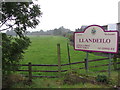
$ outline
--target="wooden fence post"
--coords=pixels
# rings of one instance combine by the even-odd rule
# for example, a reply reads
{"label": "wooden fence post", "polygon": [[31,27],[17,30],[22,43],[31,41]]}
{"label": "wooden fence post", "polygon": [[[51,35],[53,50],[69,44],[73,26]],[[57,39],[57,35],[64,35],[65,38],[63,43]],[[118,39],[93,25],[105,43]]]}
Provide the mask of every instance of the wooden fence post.
{"label": "wooden fence post", "polygon": [[28,66],[29,78],[29,82],[32,82],[32,66],[30,61],[28,64]]}
{"label": "wooden fence post", "polygon": [[71,61],[70,58],[71,60],[70,55],[69,44],[67,42],[67,45],[68,57],[70,69],[71,71]]}
{"label": "wooden fence post", "polygon": [[59,77],[61,77],[61,61],[60,48],[60,44],[57,44],[57,48],[58,60],[58,67]]}

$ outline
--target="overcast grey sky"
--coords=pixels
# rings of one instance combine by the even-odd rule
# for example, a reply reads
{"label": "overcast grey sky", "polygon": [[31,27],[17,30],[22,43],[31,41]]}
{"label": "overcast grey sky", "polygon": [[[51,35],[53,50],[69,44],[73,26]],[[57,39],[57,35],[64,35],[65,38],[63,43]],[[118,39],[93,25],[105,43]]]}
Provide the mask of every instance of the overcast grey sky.
{"label": "overcast grey sky", "polygon": [[[94,24],[101,25],[105,25],[113,23],[117,23],[118,21],[118,3],[120,0],[39,0],[35,2],[35,3],[39,4],[43,13],[42,17],[40,19],[40,23],[34,31],[37,30],[41,30],[41,29],[45,31],[48,30],[56,28],[59,28],[60,26],[64,26],[64,27],[72,30],[73,32],[76,28],[80,28],[83,25],[90,25]],[[29,30],[31,30],[30,28]]]}

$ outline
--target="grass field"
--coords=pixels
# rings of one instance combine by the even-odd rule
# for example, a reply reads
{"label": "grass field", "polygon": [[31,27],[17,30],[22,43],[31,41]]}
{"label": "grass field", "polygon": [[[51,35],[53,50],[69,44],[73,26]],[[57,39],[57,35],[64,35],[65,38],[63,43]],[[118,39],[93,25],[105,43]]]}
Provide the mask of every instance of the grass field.
{"label": "grass field", "polygon": [[[69,42],[67,38],[58,36],[32,36],[34,37],[30,37],[32,43],[31,44],[31,45],[25,53],[24,56],[24,61],[23,59],[21,63],[24,64],[28,64],[28,62],[31,62],[33,64],[58,64],[57,49],[57,44],[60,43],[61,49],[61,64],[66,64],[70,62],[68,62],[67,47],[67,43]],[[74,46],[70,46],[70,50],[71,62],[75,62],[84,61],[86,54],[85,52],[79,51],[75,51],[73,47]],[[35,71],[36,69],[38,70],[42,69],[43,70],[49,70],[53,69],[56,70],[59,68],[55,67],[36,67],[38,66],[34,67]],[[108,63],[108,60],[104,60],[106,61],[91,62],[89,65],[91,66],[103,64]],[[89,56],[89,60],[103,58],[105,58],[100,56],[95,56],[95,55],[90,53]],[[76,64],[71,66],[73,67],[71,68],[75,68],[84,67],[84,64]],[[90,69],[94,71],[101,70],[104,68],[105,70],[105,67],[101,68],[93,69]],[[69,66],[63,66],[62,69],[69,69]],[[22,69],[24,68],[26,67],[22,67]],[[107,70],[107,67],[106,68]]]}
{"label": "grass field", "polygon": [[[61,49],[61,64],[66,64],[70,62],[68,62],[67,49],[67,43],[69,43],[68,39],[64,37],[58,36],[32,36],[30,37],[31,41],[31,45],[28,49],[28,50],[25,51],[24,58],[21,62],[21,64],[28,64],[28,62],[31,62],[33,64],[58,64],[57,51],[57,44],[60,43]],[[75,62],[84,61],[86,54],[86,52],[79,51],[75,51],[73,47],[74,46],[70,46],[70,50],[71,62]],[[58,67],[46,67],[36,66],[31,68],[33,68],[33,70],[58,70]],[[93,72],[95,71],[108,69],[108,68],[106,65],[105,67],[95,68],[90,68],[89,71],[94,73],[91,74],[92,75],[96,76],[100,73],[95,73]],[[106,64],[110,61],[107,60],[103,60],[105,61],[90,62],[89,65],[90,66],[105,64]],[[48,73],[44,72],[39,72],[37,73],[33,73],[33,75],[46,75],[55,76],[59,73],[54,72],[52,73],[53,72]],[[99,56],[95,56],[94,54],[90,53],[89,56],[89,60],[104,58],[105,57]],[[76,64],[78,65],[74,64],[76,65],[72,65],[72,69],[82,67],[84,67],[84,64]],[[85,73],[85,70],[75,70],[78,72],[82,74]],[[63,70],[67,69],[68,70],[70,69],[69,66],[63,66],[62,69]],[[79,87],[79,86],[83,87],[85,86],[77,85],[75,86],[69,86],[70,89],[70,87],[72,88]],[[29,68],[24,66],[22,67],[20,68],[22,69],[27,69]],[[28,72],[24,73],[26,72],[21,72],[21,74],[26,74],[27,76]],[[46,82],[49,82],[53,79],[47,79],[48,81]],[[68,86],[66,85],[64,86],[60,86],[64,88]],[[99,85],[97,86],[93,86],[93,88],[98,87],[99,87]],[[43,80],[45,79],[41,79],[41,81]],[[43,86],[45,87],[44,84]],[[107,74],[106,72],[105,74]],[[37,78],[36,80],[38,80]],[[53,80],[54,82],[54,79]]]}

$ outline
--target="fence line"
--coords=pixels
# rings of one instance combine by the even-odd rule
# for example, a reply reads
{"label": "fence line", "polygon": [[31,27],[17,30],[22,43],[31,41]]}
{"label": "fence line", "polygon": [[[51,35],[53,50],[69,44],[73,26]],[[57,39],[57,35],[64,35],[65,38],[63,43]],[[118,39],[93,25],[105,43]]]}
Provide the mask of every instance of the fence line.
{"label": "fence line", "polygon": [[50,78],[58,78],[58,76],[31,76],[34,77],[40,77],[43,78],[41,77]]}
{"label": "fence line", "polygon": [[[58,70],[51,70],[51,71],[50,70],[32,70],[32,72],[58,72]],[[31,64],[31,66],[58,66],[58,65],[41,65],[41,64],[37,65],[36,64]],[[89,68],[94,68],[94,67],[108,66],[108,64],[97,65],[97,66],[89,66]],[[80,64],[80,63],[85,63],[85,61],[82,61],[82,62],[75,62],[75,63],[71,63],[71,64]],[[21,65],[19,64],[18,66],[29,66],[29,64],[21,64]],[[16,71],[29,71],[29,70],[16,70]],[[85,67],[77,68],[76,69],[85,69]],[[70,64],[63,64],[61,66],[70,65]],[[69,70],[61,70],[61,72],[64,72]],[[117,62],[116,64],[120,64],[120,62]],[[92,60],[90,62],[93,62],[94,60]],[[111,63],[112,66],[114,63]],[[72,69],[72,70],[75,70],[75,69]],[[102,59],[103,60],[103,59]],[[96,60],[95,61],[96,61]],[[99,60],[100,61],[100,60]]]}
{"label": "fence line", "polygon": [[[59,66],[56,64],[51,65],[49,64],[33,64],[30,66]],[[76,62],[68,64],[61,64],[61,66],[63,66],[75,64],[85,63],[85,61],[79,61],[81,62]],[[99,59],[89,60],[88,62],[100,61],[105,60],[110,58],[101,58],[103,59]],[[29,66],[29,64],[17,64],[17,66]]]}
{"label": "fence line", "polygon": [[[28,72],[29,73],[28,78],[29,76],[29,81],[32,81],[32,77],[41,77],[52,78],[56,78],[60,76],[36,76],[32,75],[32,72],[59,72],[59,70],[32,70],[32,66],[59,66],[54,64],[55,65],[46,64],[48,65],[38,64],[33,64],[29,63],[27,64],[19,64],[16,66],[28,66],[28,70],[15,70],[18,71]],[[85,63],[85,61],[79,61],[81,62],[76,62],[68,64],[61,64],[61,66],[72,65],[76,64]],[[101,59],[89,60],[89,62],[102,61],[103,60],[110,59],[108,58],[103,58]],[[94,66],[89,66],[89,68],[92,68],[104,66],[108,66],[108,64],[104,64],[100,65]],[[84,69],[85,69],[85,67],[81,67],[79,68],[71,69],[71,70]],[[102,70],[100,71],[95,71],[98,72],[106,72],[109,70]],[[69,71],[69,70],[61,70],[61,72],[64,72]],[[120,64],[120,62],[115,63],[118,64]],[[111,63],[112,66],[114,63]]]}

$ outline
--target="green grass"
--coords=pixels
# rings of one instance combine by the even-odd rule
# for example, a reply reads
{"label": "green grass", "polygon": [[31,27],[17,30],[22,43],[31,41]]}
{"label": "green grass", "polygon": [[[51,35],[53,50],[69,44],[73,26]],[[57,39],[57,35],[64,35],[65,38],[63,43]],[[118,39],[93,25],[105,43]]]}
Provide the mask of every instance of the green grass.
{"label": "green grass", "polygon": [[[28,64],[28,62],[31,62],[33,64],[58,64],[57,51],[57,44],[60,43],[61,49],[61,64],[66,64],[70,62],[68,62],[67,49],[67,43],[70,42],[66,39],[68,38],[57,36],[32,36],[34,37],[30,37],[31,41],[31,45],[28,49],[28,50],[25,51],[24,58],[21,63],[22,64]],[[86,52],[79,51],[75,51],[73,46],[70,46],[70,50],[71,62],[75,62],[84,61],[86,54]],[[40,67],[34,66],[33,69],[36,70],[58,70],[58,67]],[[105,61],[90,62],[89,65],[90,66],[99,65],[108,63],[108,60],[103,60]],[[105,57],[97,56],[93,55],[95,54],[90,53],[89,56],[89,60],[103,58]],[[88,69],[91,71],[96,71],[106,69],[109,67],[102,67],[100,68],[94,68]],[[74,69],[75,68],[84,67],[84,66],[83,62],[82,64],[77,64],[70,66]],[[49,73],[47,74],[43,72],[39,72],[38,74],[37,72],[38,75],[55,75],[56,73],[52,72],[54,73]],[[62,70],[69,69],[70,69],[69,66],[64,66],[63,65]],[[27,67],[21,67],[21,69],[27,69]],[[84,70],[80,70],[80,72],[84,72]],[[32,74],[37,74],[35,73]]]}
{"label": "green grass", "polygon": [[84,83],[80,83],[73,85],[63,84],[61,80],[59,79],[55,79],[41,78],[43,79],[36,78],[38,79],[34,79],[32,85],[28,86],[30,85],[25,85],[21,83],[17,84],[16,84],[11,88],[64,88],[62,89],[67,88],[110,88],[108,86],[102,85],[95,85],[90,83],[86,83],[82,84]]}
{"label": "green grass", "polygon": [[[21,64],[28,64],[28,62],[31,62],[33,64],[58,64],[57,51],[57,44],[60,43],[61,49],[61,64],[66,64],[70,62],[68,62],[67,49],[67,43],[69,42],[67,38],[59,36],[31,36],[30,38],[31,42],[31,46],[29,46],[28,50],[25,51],[24,58],[21,62]],[[84,61],[86,54],[86,52],[79,51],[75,51],[73,46],[70,46],[70,50],[71,62],[75,62]],[[108,69],[108,68],[106,65],[105,67],[91,68],[89,69],[90,75],[96,76],[100,73],[93,73],[96,71]],[[34,70],[58,70],[58,67],[49,67],[35,66],[31,68]],[[55,72],[45,73],[47,72],[33,72],[33,75],[42,75],[46,76],[47,75],[51,76],[55,76],[59,74]],[[90,66],[105,64],[106,64],[110,61],[107,60],[103,60],[105,61],[90,62],[89,65]],[[48,79],[49,81],[46,81],[54,84],[50,86],[53,87],[59,87],[64,88],[69,87],[66,85],[61,86],[54,83],[54,79]],[[86,84],[87,86],[84,86],[80,84],[72,86],[68,86],[70,87],[68,88],[82,87],[80,88],[85,87],[83,88],[87,87],[88,85],[94,88],[96,87],[100,87],[102,86],[97,86]],[[97,56],[91,53],[89,53],[89,60],[104,58],[105,57],[99,56]],[[74,64],[76,65],[71,65],[72,69],[82,67],[84,67],[84,64]],[[45,80],[43,79],[42,78],[40,82],[36,81],[41,79],[34,79],[34,80],[39,83],[33,84],[33,87],[39,87],[39,85],[35,85],[37,84],[41,84],[42,80]],[[84,68],[83,70],[74,70],[77,72],[82,74],[86,73],[85,72]],[[68,70],[70,69],[69,66],[64,66],[63,65],[62,70]],[[21,72],[19,73],[24,74],[28,75],[28,72]],[[29,68],[24,66],[20,68],[23,69],[27,69]],[[40,85],[41,88],[42,87],[47,87],[46,84],[44,85]],[[106,75],[107,75],[107,73],[103,73]],[[53,80],[53,82],[52,82],[49,80]],[[62,73],[63,75],[66,73]],[[18,87],[20,86],[22,85],[18,85]],[[111,68],[113,68],[112,65]]]}

